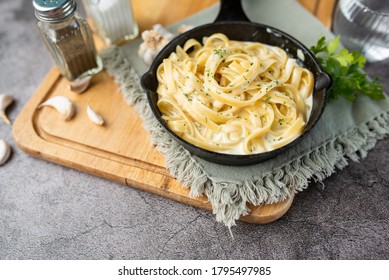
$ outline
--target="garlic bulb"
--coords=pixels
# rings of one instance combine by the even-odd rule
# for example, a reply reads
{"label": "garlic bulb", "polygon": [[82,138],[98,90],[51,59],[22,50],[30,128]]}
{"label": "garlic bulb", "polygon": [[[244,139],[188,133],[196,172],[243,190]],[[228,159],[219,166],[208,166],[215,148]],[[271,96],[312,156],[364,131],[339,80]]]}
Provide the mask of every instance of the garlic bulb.
{"label": "garlic bulb", "polygon": [[6,108],[13,102],[13,100],[12,96],[4,94],[0,94],[0,109],[1,115],[3,119],[7,124],[11,125],[11,122],[7,116],[5,112]]}
{"label": "garlic bulb", "polygon": [[90,120],[94,123],[101,126],[102,125],[104,124],[104,119],[99,114],[94,111],[90,105],[88,105],[87,108],[87,114]]}
{"label": "garlic bulb", "polygon": [[55,109],[61,114],[62,119],[66,121],[70,120],[73,116],[75,112],[75,107],[69,98],[68,98],[64,96],[56,96],[49,99],[43,103],[38,106],[38,109],[47,106],[53,107]]}
{"label": "garlic bulb", "polygon": [[11,149],[10,145],[6,142],[4,140],[0,139],[0,166],[4,164],[8,159],[9,158],[11,153]]}
{"label": "garlic bulb", "polygon": [[174,35],[161,25],[157,24],[153,26],[153,29],[144,31],[142,34],[143,43],[139,46],[138,53],[139,57],[141,57],[146,63],[150,65],[160,50],[169,42],[174,38]]}

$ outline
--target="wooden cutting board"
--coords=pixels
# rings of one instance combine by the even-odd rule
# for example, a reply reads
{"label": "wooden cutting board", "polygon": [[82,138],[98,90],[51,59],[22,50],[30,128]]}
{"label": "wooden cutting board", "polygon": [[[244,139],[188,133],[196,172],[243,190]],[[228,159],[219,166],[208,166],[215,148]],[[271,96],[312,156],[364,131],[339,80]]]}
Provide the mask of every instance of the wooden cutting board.
{"label": "wooden cutting board", "polygon": [[[118,87],[110,76],[104,71],[93,78],[91,85],[87,92],[83,94],[78,94],[70,91],[68,82],[60,76],[59,72],[53,68],[45,78],[35,93],[25,106],[14,124],[13,132],[15,141],[19,148],[35,157],[53,162],[79,170],[181,202],[212,211],[212,207],[205,196],[194,198],[188,197],[189,189],[183,186],[169,174],[165,167],[164,159],[161,155],[150,143],[150,137],[143,127],[143,123],[132,107],[128,105],[118,91]],[[159,22],[167,25],[200,10],[218,1],[214,0],[202,1],[187,1],[189,5],[181,5],[192,9],[176,9],[173,18],[168,17],[163,13],[145,13],[148,1],[133,0],[136,17],[147,14],[149,18],[138,19],[141,30]],[[271,222],[279,218],[286,213],[293,201],[293,196],[279,204],[250,206],[252,213],[240,219],[248,222],[261,224]],[[37,106],[49,98],[58,95],[68,96],[76,105],[77,111],[74,118],[66,122],[61,120],[60,116],[54,109],[46,107],[38,110]],[[91,123],[86,114],[86,107],[88,103],[104,117],[106,124],[101,127]],[[174,6],[173,0],[167,1],[152,1],[156,4],[170,7]],[[153,10],[160,11],[165,9],[158,9],[154,6]]]}
{"label": "wooden cutting board", "polygon": [[[15,141],[20,148],[35,157],[50,161],[72,168],[83,171],[178,201],[208,210],[213,210],[205,196],[194,198],[188,198],[189,189],[182,186],[178,181],[173,178],[165,168],[164,159],[161,155],[150,143],[150,135],[142,128],[143,123],[132,107],[125,102],[112,78],[104,71],[93,78],[91,86],[85,94],[78,94],[70,91],[68,82],[60,76],[57,70],[52,69],[42,83],[37,91],[28,102],[16,120],[13,131]],[[255,223],[267,223],[279,218],[288,210],[294,198],[290,198],[282,203],[252,207],[253,211],[241,219]],[[69,121],[63,121],[57,111],[49,107],[36,109],[38,105],[49,98],[58,95],[66,96],[73,101],[77,108],[75,116]],[[95,125],[87,118],[86,107],[88,103],[100,114],[104,117],[106,123],[103,127]]]}

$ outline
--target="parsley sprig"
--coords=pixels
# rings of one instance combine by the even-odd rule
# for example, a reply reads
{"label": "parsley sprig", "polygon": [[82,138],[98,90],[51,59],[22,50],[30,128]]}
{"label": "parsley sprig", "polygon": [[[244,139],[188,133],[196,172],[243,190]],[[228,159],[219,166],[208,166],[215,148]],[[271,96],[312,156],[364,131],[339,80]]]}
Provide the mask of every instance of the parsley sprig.
{"label": "parsley sprig", "polygon": [[341,96],[348,100],[352,101],[360,94],[364,94],[373,99],[379,100],[385,98],[383,91],[383,85],[378,83],[378,78],[376,78],[369,80],[366,74],[361,70],[364,68],[366,61],[365,57],[358,51],[350,52],[346,49],[339,49],[339,43],[340,35],[327,43],[325,37],[321,37],[318,41],[316,45],[310,48],[326,72],[331,75],[333,81],[333,85],[329,93],[331,99],[337,99]]}

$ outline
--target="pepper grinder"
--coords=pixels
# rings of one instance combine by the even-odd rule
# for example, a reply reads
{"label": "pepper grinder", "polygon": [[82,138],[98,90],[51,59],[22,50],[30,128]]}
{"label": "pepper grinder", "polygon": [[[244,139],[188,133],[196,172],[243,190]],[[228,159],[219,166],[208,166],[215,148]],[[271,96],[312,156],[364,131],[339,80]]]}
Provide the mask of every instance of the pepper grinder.
{"label": "pepper grinder", "polygon": [[77,11],[77,4],[76,0],[33,0],[33,6],[35,11],[35,15],[38,20],[37,25],[44,43],[51,56],[52,59],[59,71],[66,79],[70,81],[71,89],[77,92],[83,92],[88,87],[91,77],[101,71],[103,67],[101,59],[97,54],[90,28],[86,21]]}

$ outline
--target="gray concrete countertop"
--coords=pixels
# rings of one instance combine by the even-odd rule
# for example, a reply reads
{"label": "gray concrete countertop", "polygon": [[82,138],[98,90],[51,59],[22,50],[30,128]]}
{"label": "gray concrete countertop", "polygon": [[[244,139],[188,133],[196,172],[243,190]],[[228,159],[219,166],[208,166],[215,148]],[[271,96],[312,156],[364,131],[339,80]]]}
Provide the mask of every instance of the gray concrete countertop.
{"label": "gray concrete countertop", "polygon": [[[215,221],[214,216],[210,213],[157,196],[31,157],[17,148],[12,137],[12,128],[0,121],[0,137],[12,144],[13,154],[8,163],[0,167],[0,259],[389,259],[389,138],[384,139],[359,163],[353,163],[324,181],[324,185],[312,183],[307,190],[297,195],[292,207],[286,215],[276,222],[262,226],[239,222],[232,230],[235,236],[232,241],[228,229]],[[6,92],[15,96],[16,102],[8,111],[13,122],[28,100],[35,91],[52,65],[35,28],[35,21],[30,1],[16,0],[2,0],[0,4],[0,92]],[[389,91],[389,61],[369,65],[368,71],[373,75],[380,75],[387,92]]]}

